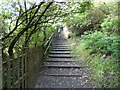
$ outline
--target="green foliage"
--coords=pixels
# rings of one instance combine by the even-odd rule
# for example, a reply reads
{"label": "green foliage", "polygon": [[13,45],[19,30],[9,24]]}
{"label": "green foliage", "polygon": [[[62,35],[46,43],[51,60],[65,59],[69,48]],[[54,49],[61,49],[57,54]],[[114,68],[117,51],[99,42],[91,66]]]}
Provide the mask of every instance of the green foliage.
{"label": "green foliage", "polygon": [[[96,28],[84,33],[85,34],[80,37],[76,38],[76,37],[71,39],[70,43],[74,46],[75,45],[73,48],[76,54],[81,55],[85,60],[87,64],[89,64],[91,71],[93,71],[92,75],[92,79],[96,81],[92,84],[96,87],[107,87],[111,88],[118,87],[118,78],[119,76],[118,65],[117,63],[120,58],[120,51],[119,53],[120,47],[120,36],[117,35],[118,31],[118,27],[120,28],[120,26],[118,26],[119,21],[118,22],[117,11],[117,4],[115,3],[105,3],[97,5],[95,5],[91,2],[66,2],[66,4],[64,5],[54,3],[41,18],[37,25],[37,30],[33,33],[32,34],[30,39],[29,40],[29,44],[28,46],[29,48],[43,45],[45,42],[53,32],[57,29],[55,23],[59,20],[64,23],[70,28],[72,29],[73,33],[70,33],[70,37],[73,37],[79,33],[75,31],[83,31],[79,28],[84,27],[86,27],[92,24]],[[17,42],[14,48],[14,53],[16,53],[23,50],[25,42],[25,41],[30,34],[34,29],[36,21],[37,21],[41,14],[45,9],[48,4],[49,3],[44,3],[40,8],[38,12],[35,16],[35,18],[33,18],[32,17],[34,14],[37,8],[31,9],[31,7],[36,6],[36,4],[32,2],[27,2],[27,10],[32,9],[26,13],[23,12],[25,12],[25,8],[22,2],[16,2],[18,1],[10,2],[12,0],[4,0],[2,4],[0,4],[1,8],[0,9],[0,20],[1,18],[0,25],[0,29],[1,28],[3,32],[2,37],[6,36],[7,35],[13,30],[16,25],[18,19],[18,22],[17,27],[15,30],[9,37],[4,40],[3,45],[3,53],[7,55],[8,47],[10,46],[11,42],[18,34],[20,32],[24,29],[29,22],[31,18],[33,20],[29,26],[30,27],[27,32],[24,33]],[[100,28],[96,27],[96,23],[97,23],[102,27]],[[18,16],[22,13],[24,13],[23,16]],[[28,18],[25,18],[27,14]],[[65,15],[62,17],[61,19],[61,15]]]}
{"label": "green foliage", "polygon": [[[0,15],[1,21],[0,23],[2,31],[3,32],[1,37],[3,40],[3,52],[7,54],[8,52],[8,48],[9,48],[11,44],[13,47],[14,54],[20,51],[24,50],[24,48],[29,47],[29,48],[43,45],[49,37],[56,29],[55,22],[56,22],[60,19],[56,17],[60,17],[66,12],[63,12],[61,7],[59,4],[53,3],[45,12],[43,16],[43,13],[45,9],[49,4],[50,2],[43,3],[39,9],[37,13],[35,13],[37,11],[38,5],[42,2],[36,3],[36,1],[32,2],[33,1],[26,1],[26,2],[22,0],[23,1],[15,1],[11,2],[11,0],[5,0],[0,3]],[[24,6],[25,2],[27,6],[26,7]],[[21,31],[26,31],[23,33],[21,33]],[[11,43],[15,41],[15,44]],[[25,8],[27,9],[27,13],[25,9]],[[27,27],[28,23],[30,25]],[[35,17],[33,17],[34,15],[35,14]],[[41,17],[40,21],[39,19]],[[37,20],[39,20],[38,23]],[[16,40],[13,39],[17,38],[16,39]],[[44,32],[46,33],[43,33]]]}
{"label": "green foliage", "polygon": [[[69,39],[69,43],[71,44],[73,51],[76,54],[82,56],[83,60],[89,65],[89,68],[92,72],[91,77],[93,81],[92,83],[93,87],[98,88],[116,88],[120,87],[119,84],[119,80],[120,76],[119,67],[120,51],[120,40],[119,31],[118,31],[120,28],[118,24],[120,23],[118,20],[118,7],[116,2],[111,2],[113,3],[108,2],[110,3],[105,3],[94,5],[90,8],[84,12],[71,15],[71,19],[70,17],[68,21],[69,21],[68,26],[71,26],[72,28],[72,32],[75,33],[71,35],[72,37],[73,38]],[[80,39],[80,37],[75,37],[75,35],[79,32],[75,32],[82,29],[77,27],[85,27],[85,28],[90,25],[93,25],[94,28],[84,31],[83,36],[82,34]]]}
{"label": "green foliage", "polygon": [[44,37],[45,37],[43,33],[35,33],[37,34],[33,34],[31,38],[31,42],[30,47],[34,47],[34,45],[35,43],[37,48],[37,46],[41,46],[44,42]]}
{"label": "green foliage", "polygon": [[56,25],[52,25],[50,26],[45,28],[46,34],[48,38],[53,32],[57,30],[57,29]]}
{"label": "green foliage", "polygon": [[71,33],[70,32],[69,37],[73,37],[76,36],[76,33]]}
{"label": "green foliage", "polygon": [[93,7],[92,9],[87,12],[87,17],[86,15],[87,20],[90,20],[90,23],[95,24],[97,22],[99,22],[103,20],[105,16],[105,13],[98,7]]}
{"label": "green foliage", "polygon": [[120,37],[118,36],[112,36],[114,35],[108,36],[107,34],[109,33],[105,32],[95,31],[96,32],[87,35],[83,35],[82,38],[82,43],[85,44],[86,48],[85,46],[85,49],[91,49],[91,48],[95,50],[90,53],[94,53],[92,52],[96,51],[102,54],[108,55],[112,55],[117,57],[119,52],[118,49],[120,46],[119,45],[120,41]]}
{"label": "green foliage", "polygon": [[[67,20],[64,22],[68,23],[66,25],[68,26],[69,30],[73,30],[72,31],[77,33],[77,35],[84,32],[85,30],[86,32],[86,27],[89,31],[90,29],[94,30],[98,30],[102,28],[104,30],[102,31],[107,31],[112,32],[110,33],[116,32],[117,35],[118,31],[118,27],[119,29],[118,25],[119,21],[118,20],[118,13],[117,9],[118,11],[117,3],[115,2],[111,3],[112,2],[107,3],[103,3],[97,4],[98,5],[91,3],[88,7],[90,7],[84,10],[82,11],[84,12],[80,12],[80,10],[85,8],[87,7],[80,8],[79,9],[77,12],[78,13],[75,13],[78,8],[74,10],[73,9],[67,18],[64,18]],[[84,3],[84,2],[80,4],[80,5]],[[80,3],[75,3],[78,4]]]}
{"label": "green foliage", "polygon": [[[119,86],[118,77],[119,79],[119,73],[120,75],[118,68],[118,62],[120,58],[120,40],[120,36],[112,35],[110,35],[110,37],[108,32],[94,31],[87,31],[89,32],[85,32],[84,35],[81,36],[81,39],[73,39],[72,41],[70,40],[71,45],[73,42],[75,46],[74,46],[73,50],[79,54],[83,57],[85,62],[90,66],[90,70],[92,71],[91,78],[96,81],[92,83],[94,87],[101,88],[101,87],[108,88],[118,88]],[[112,84],[111,82],[112,79]]]}
{"label": "green foliage", "polygon": [[91,2],[84,1],[82,2],[67,2],[67,5],[69,9],[69,11],[73,11],[71,12],[76,13],[77,12],[78,13],[82,13],[89,9],[93,6],[93,3]]}
{"label": "green foliage", "polygon": [[[93,87],[96,87],[99,88],[97,87],[102,88],[100,87],[107,88],[118,88],[119,86],[118,78],[119,78],[118,64],[115,62],[115,59],[110,57],[109,59],[109,57],[105,59],[103,56],[99,55],[96,55],[92,57],[92,59],[89,64],[91,65],[90,68],[92,71],[93,72],[91,76],[93,80],[95,80],[94,84],[93,82]],[[112,80],[112,84],[111,82]]]}
{"label": "green foliage", "polygon": [[108,19],[107,17],[101,25],[103,31],[113,32],[111,33],[115,32],[118,33],[118,16],[111,16],[113,17],[108,16]]}
{"label": "green foliage", "polygon": [[[47,40],[53,32],[54,33],[56,29],[56,25],[46,24],[45,23],[46,28],[44,27],[45,28],[41,28],[38,30],[39,32],[32,35],[30,41],[30,47],[34,47],[35,44],[35,47],[40,46],[44,44],[46,40],[44,42],[45,37]],[[45,36],[44,34],[45,31]],[[48,25],[50,26],[47,26]],[[43,31],[44,31],[44,32],[43,33]]]}
{"label": "green foliage", "polygon": [[[85,13],[78,14],[77,12],[77,14],[73,14],[70,16],[70,20],[69,24],[71,27],[81,27],[85,26],[88,22],[89,21],[85,19],[86,15]],[[73,26],[71,26],[71,25],[72,25]]]}
{"label": "green foliage", "polygon": [[89,2],[70,2],[68,3],[69,11],[70,12],[72,12],[68,14],[70,15],[64,18],[67,25],[67,26],[76,27],[81,27],[87,24],[89,22],[84,18],[86,17],[86,13],[85,12],[92,7],[93,3]]}

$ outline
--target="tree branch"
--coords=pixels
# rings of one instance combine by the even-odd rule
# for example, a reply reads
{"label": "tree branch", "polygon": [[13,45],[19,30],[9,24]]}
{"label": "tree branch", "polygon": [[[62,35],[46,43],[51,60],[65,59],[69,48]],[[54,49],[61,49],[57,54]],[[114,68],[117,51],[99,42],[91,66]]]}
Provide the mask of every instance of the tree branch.
{"label": "tree branch", "polygon": [[42,13],[39,17],[36,23],[35,22],[35,26],[34,29],[33,29],[25,42],[25,47],[33,33],[36,31],[37,25],[38,25],[40,20],[41,20],[42,16],[44,16],[44,14],[47,10],[52,4],[54,2],[50,2],[49,4]]}
{"label": "tree branch", "polygon": [[[18,19],[17,18],[16,24],[13,30],[8,34],[4,37],[2,38],[2,42],[3,41],[7,38],[16,30],[19,25],[23,23],[23,22],[18,25],[19,21],[23,15],[30,11],[31,10],[37,7],[38,6],[40,5],[38,5],[34,6],[33,4],[33,7],[27,10],[21,14],[21,10],[23,9],[20,9],[20,13]],[[19,2],[18,1],[18,3],[19,3]],[[20,5],[20,7],[21,7],[21,6]],[[26,17],[26,19],[27,19],[27,18]],[[23,21],[24,21],[24,20],[23,19]]]}
{"label": "tree branch", "polygon": [[[12,41],[9,47],[8,52],[11,57],[13,56],[13,50],[14,46],[21,36],[22,34],[23,36],[24,32],[28,30],[28,28],[35,16],[38,12],[38,10],[39,10],[41,6],[44,2],[41,2],[41,3],[38,7],[31,19],[27,25],[26,28],[24,28],[21,32],[20,31],[17,35]],[[35,26],[34,29],[36,29],[38,23],[41,19],[44,14],[51,5],[53,2],[50,2],[49,4],[42,13],[38,20],[37,21]]]}

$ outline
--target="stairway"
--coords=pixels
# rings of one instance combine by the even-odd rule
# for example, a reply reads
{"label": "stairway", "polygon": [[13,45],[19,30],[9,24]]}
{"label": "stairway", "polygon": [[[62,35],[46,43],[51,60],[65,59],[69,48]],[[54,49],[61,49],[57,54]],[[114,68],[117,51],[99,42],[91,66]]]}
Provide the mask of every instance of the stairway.
{"label": "stairway", "polygon": [[48,57],[45,62],[44,67],[40,73],[40,76],[35,86],[35,88],[83,88],[90,87],[90,86],[87,81],[88,81],[88,79],[87,72],[89,75],[87,67],[82,65],[78,65],[74,63],[76,61],[74,60],[73,59],[71,53],[70,45],[66,44],[64,38],[62,37],[57,37],[53,42],[51,50],[50,49]]}

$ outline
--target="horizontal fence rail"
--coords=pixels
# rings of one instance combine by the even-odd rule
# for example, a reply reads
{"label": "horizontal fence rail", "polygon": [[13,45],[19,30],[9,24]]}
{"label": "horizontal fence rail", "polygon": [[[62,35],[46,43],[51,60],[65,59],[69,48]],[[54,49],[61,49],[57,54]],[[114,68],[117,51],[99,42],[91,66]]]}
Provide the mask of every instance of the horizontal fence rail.
{"label": "horizontal fence rail", "polygon": [[47,53],[49,49],[49,47],[53,39],[54,35],[54,32],[47,40],[43,46],[35,47],[37,48],[32,48],[28,50],[24,53],[23,52],[19,53],[18,52],[18,57],[13,59],[10,59],[10,57],[6,57],[4,58],[2,64],[3,62],[3,69],[2,67],[3,76],[2,74],[3,80],[3,86],[1,87],[6,88],[29,88],[34,87],[32,86],[36,83],[35,82],[39,75],[39,72],[47,55]]}
{"label": "horizontal fence rail", "polygon": [[45,59],[48,54],[47,52],[49,51],[49,48],[53,40],[53,38],[55,35],[55,33],[53,33],[48,39],[44,45],[44,49],[45,49],[44,53],[44,57]]}

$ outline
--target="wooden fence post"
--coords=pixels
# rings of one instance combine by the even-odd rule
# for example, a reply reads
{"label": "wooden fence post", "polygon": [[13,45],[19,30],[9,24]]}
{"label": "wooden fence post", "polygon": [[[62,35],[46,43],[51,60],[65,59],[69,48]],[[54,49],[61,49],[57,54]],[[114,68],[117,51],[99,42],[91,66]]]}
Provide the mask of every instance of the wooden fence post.
{"label": "wooden fence post", "polygon": [[[0,66],[1,77],[0,78],[0,87],[2,87],[2,78],[3,77],[4,80],[5,81],[3,86],[6,88],[26,88],[31,87],[31,84],[34,84],[36,79],[39,75],[40,74],[38,74],[41,67],[42,67],[42,63],[44,62],[43,57],[45,55],[46,55],[49,49],[49,47],[53,39],[54,34],[52,34],[48,40],[46,42],[44,46],[45,46],[44,48],[40,47],[33,48],[28,50],[28,49],[24,52],[19,52],[18,50],[16,58],[12,56],[5,57],[4,61],[5,61],[4,63],[0,62],[0,64],[4,66],[3,71],[2,70],[2,67]],[[4,76],[2,76],[2,71],[3,72],[3,75]]]}
{"label": "wooden fence post", "polygon": [[[3,69],[2,64],[2,51],[1,53],[2,49],[2,45],[1,44],[2,44],[2,40],[0,40],[0,89],[2,89],[3,86],[2,82],[3,84],[3,82],[2,76],[3,78],[2,73],[3,75],[2,67]],[[1,33],[1,32],[0,31],[0,33]]]}
{"label": "wooden fence post", "polygon": [[7,61],[7,73],[6,71],[7,75],[6,73],[7,77],[7,88],[11,88],[12,84],[11,86],[12,82],[11,84],[12,81],[11,76],[12,76],[11,71],[11,60],[8,56]]}

